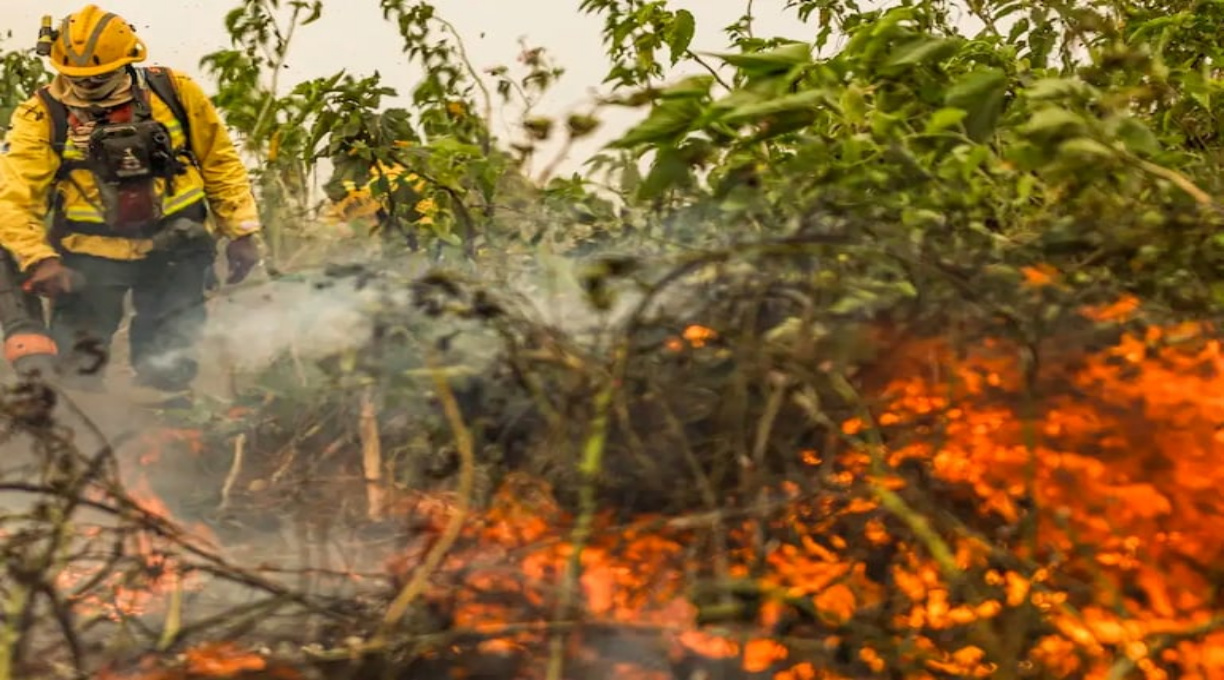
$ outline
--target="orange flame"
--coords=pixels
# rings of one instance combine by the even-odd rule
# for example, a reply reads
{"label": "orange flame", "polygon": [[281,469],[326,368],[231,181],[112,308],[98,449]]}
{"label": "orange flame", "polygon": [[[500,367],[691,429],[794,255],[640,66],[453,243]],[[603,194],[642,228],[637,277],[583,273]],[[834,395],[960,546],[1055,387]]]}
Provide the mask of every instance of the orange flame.
{"label": "orange flame", "polygon": [[710,342],[718,337],[717,332],[712,329],[698,325],[688,325],[679,336],[671,336],[665,342],[666,349],[673,352],[680,352],[687,348],[703,348]]}
{"label": "orange flame", "polygon": [[[942,483],[970,492],[983,520],[1021,528],[1030,516],[1037,533],[1000,565],[988,536],[945,536],[956,570],[979,577],[985,596],[967,599],[950,587],[943,567],[919,544],[897,544],[878,500],[869,494],[844,503],[799,497],[797,483],[779,488],[792,502],[780,518],[728,524],[727,572],[712,573],[710,555],[698,558],[691,546],[701,541],[691,524],[648,517],[618,528],[602,517],[602,531],[581,551],[584,622],[655,628],[678,654],[737,659],[742,670],[788,680],[835,678],[774,634],[776,623],[797,606],[834,628],[898,598],[910,604],[893,615],[897,629],[910,631],[902,652],[864,645],[854,651],[863,666],[878,671],[895,662],[917,669],[908,678],[986,677],[998,670],[981,644],[946,647],[935,634],[987,622],[1004,631],[1033,612],[1051,626],[1021,663],[1042,667],[1053,677],[1105,678],[1122,654],[1147,678],[1224,678],[1224,632],[1215,633],[1210,573],[1197,567],[1224,562],[1224,544],[1214,534],[1223,513],[1224,455],[1224,351],[1204,327],[1191,324],[1128,335],[1115,348],[1088,358],[1070,377],[1077,389],[1048,400],[1045,412],[1035,421],[985,397],[991,393],[1017,393],[1022,371],[997,342],[965,361],[934,342],[915,348],[915,356],[939,355],[953,378],[936,384],[927,371],[900,372],[884,392],[889,406],[870,423],[850,418],[841,431],[860,444],[836,456],[842,467],[824,482],[848,493],[872,474],[873,448],[861,436],[874,426],[921,435],[880,452],[893,470],[908,460],[923,462]],[[569,522],[541,483],[519,479],[497,497],[490,511],[470,523],[437,579],[431,597],[454,608],[456,627],[486,632],[485,651],[536,650],[545,639],[555,591],[573,550],[566,528]],[[698,625],[704,609],[689,598],[688,585],[702,579],[750,580],[766,600],[733,634]],[[887,568],[889,587],[851,552],[853,547],[890,545],[901,549]],[[1083,311],[1098,320],[1123,321],[1135,315],[1135,300]],[[749,535],[762,526],[796,538],[772,543],[761,555]],[[614,672],[616,678],[649,678],[651,670],[621,663]],[[883,488],[904,490],[912,483],[894,472],[878,480]],[[828,455],[805,449],[795,455],[815,470]],[[851,516],[864,519],[856,536],[834,528]],[[1088,594],[1074,584],[1092,573],[1103,582]],[[402,554],[391,570],[403,574],[420,554]],[[1166,648],[1154,647],[1158,635],[1175,636]],[[1160,667],[1175,660],[1181,670],[1172,676]]]}
{"label": "orange flame", "polygon": [[[1215,533],[1224,510],[1224,467],[1224,350],[1205,325],[1187,324],[1132,333],[1108,350],[1085,358],[1064,376],[1075,388],[1046,399],[1039,416],[1022,417],[1010,401],[990,398],[1020,392],[1025,376],[1002,343],[988,342],[966,360],[934,340],[909,348],[924,363],[906,368],[907,353],[901,352],[880,413],[840,423],[849,450],[794,452],[811,475],[768,490],[780,510],[774,515],[743,520],[645,517],[617,526],[609,514],[596,518],[597,530],[578,555],[582,624],[637,631],[658,638],[672,662],[691,656],[732,660],[745,672],[770,675],[776,680],[834,680],[845,678],[822,667],[845,644],[865,674],[903,665],[909,678],[988,677],[998,671],[989,633],[966,637],[964,628],[1020,634],[1029,625],[1036,642],[1023,658],[1012,659],[1050,677],[1106,679],[1119,660],[1129,660],[1142,678],[1224,679],[1224,627],[1218,625],[1211,565],[1224,562],[1224,546]],[[427,599],[450,614],[455,628],[483,634],[482,653],[531,655],[530,677],[543,673],[539,651],[554,632],[554,603],[575,552],[569,518],[544,482],[513,474],[485,512],[468,517],[462,536],[433,577]],[[935,539],[897,530],[897,512],[870,489],[907,492],[915,483],[898,471],[915,462],[977,513],[958,529],[939,534],[952,565],[936,559]],[[400,511],[426,519],[426,534],[387,563],[400,580],[416,567],[457,507],[446,494],[416,494],[401,499]],[[261,657],[204,650],[195,672],[260,670]],[[864,612],[873,612],[872,626],[904,632],[904,644],[844,639]],[[1098,322],[1132,320],[1139,303],[1130,298],[1082,312]],[[659,680],[666,675],[643,665],[617,660],[606,673],[617,680]],[[701,347],[718,336],[707,327],[689,326],[673,348]],[[721,594],[740,587],[752,597],[711,602],[695,595],[693,585],[708,582]],[[1031,286],[1057,285],[1057,273],[1038,269],[1025,273]],[[797,619],[818,633],[778,634]],[[980,529],[1032,532],[1023,542]],[[879,566],[862,557],[865,548],[889,555]],[[939,382],[925,369],[934,355],[941,367]],[[583,648],[580,631],[571,637],[571,650]],[[875,443],[873,428],[880,428],[885,448]],[[722,547],[706,539],[719,531]],[[804,493],[818,483],[825,493]]]}
{"label": "orange flame", "polygon": [[[174,557],[171,542],[161,538],[152,530],[143,530],[130,535],[126,542],[127,553],[139,557],[144,566],[136,577],[122,570],[103,575],[98,571],[108,566],[79,561],[69,564],[56,575],[56,584],[64,592],[70,592],[85,583],[97,583],[90,591],[77,594],[71,601],[78,613],[86,615],[102,615],[115,621],[160,611],[171,594],[180,590],[188,591],[202,588],[201,580],[193,573],[185,572],[179,560]],[[152,489],[144,470],[159,461],[164,447],[168,445],[184,445],[194,454],[203,451],[202,433],[192,430],[162,430],[149,435],[147,444],[136,457],[140,468],[125,481],[128,498],[141,510],[151,516],[173,523],[171,512],[164,502]],[[217,545],[216,537],[206,525],[198,523],[183,529],[190,540],[206,545]],[[101,528],[87,527],[78,532],[82,539],[102,539]]]}

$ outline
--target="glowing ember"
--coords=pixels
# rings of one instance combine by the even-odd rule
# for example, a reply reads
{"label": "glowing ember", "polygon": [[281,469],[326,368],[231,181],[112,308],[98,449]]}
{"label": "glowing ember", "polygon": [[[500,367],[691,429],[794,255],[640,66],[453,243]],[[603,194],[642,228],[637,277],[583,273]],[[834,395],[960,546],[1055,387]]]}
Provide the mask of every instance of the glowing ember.
{"label": "glowing ember", "polygon": [[665,346],[669,351],[678,352],[683,350],[687,347],[696,348],[704,347],[719,336],[714,330],[700,325],[688,325],[680,335],[667,338]]}
{"label": "glowing ember", "polygon": [[271,664],[262,656],[231,643],[207,643],[188,649],[177,662],[169,663],[155,657],[147,657],[135,668],[124,671],[107,670],[95,676],[94,680],[187,680],[257,678],[272,680],[302,680],[303,676],[297,671],[287,666]]}

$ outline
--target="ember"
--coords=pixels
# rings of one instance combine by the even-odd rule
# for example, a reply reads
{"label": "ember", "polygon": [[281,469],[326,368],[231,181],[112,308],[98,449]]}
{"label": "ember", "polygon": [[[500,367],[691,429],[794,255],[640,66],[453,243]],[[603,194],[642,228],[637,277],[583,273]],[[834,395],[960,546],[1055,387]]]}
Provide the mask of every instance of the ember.
{"label": "ember", "polygon": [[209,678],[240,680],[247,678],[266,680],[302,680],[301,673],[287,666],[270,664],[263,656],[243,649],[237,645],[229,643],[209,643],[188,649],[179,661],[172,663],[163,662],[158,657],[148,657],[139,663],[138,667],[124,672],[109,670],[99,673],[93,680],[202,680]]}

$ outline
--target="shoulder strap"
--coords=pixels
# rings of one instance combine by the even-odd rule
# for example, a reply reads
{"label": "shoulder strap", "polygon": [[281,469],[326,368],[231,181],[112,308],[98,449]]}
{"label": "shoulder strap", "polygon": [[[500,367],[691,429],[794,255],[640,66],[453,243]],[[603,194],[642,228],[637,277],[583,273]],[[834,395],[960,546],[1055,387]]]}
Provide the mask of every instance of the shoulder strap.
{"label": "shoulder strap", "polygon": [[[147,85],[167,106],[179,122],[183,130],[187,150],[190,152],[191,142],[190,120],[182,103],[169,71],[160,67],[148,67],[143,69]],[[51,130],[51,144],[57,155],[62,159],[68,132],[68,108],[50,94],[49,86],[43,86],[37,90],[37,94],[49,114]],[[61,172],[67,168],[61,167]]]}
{"label": "shoulder strap", "polygon": [[[57,183],[65,179],[69,173],[79,162],[65,162],[63,156],[68,134],[69,113],[66,105],[50,95],[49,86],[43,86],[37,90],[37,95],[43,103],[49,115],[50,133],[50,143],[59,160],[59,164],[55,171],[53,181]],[[48,201],[52,206],[57,199],[57,192],[51,192],[48,197]]]}
{"label": "shoulder strap", "polygon": [[170,71],[161,67],[143,67],[147,87],[166,104],[180,124],[182,128],[186,142],[186,148],[190,150],[191,144],[191,135],[190,120],[179,96]]}
{"label": "shoulder strap", "polygon": [[50,118],[51,132],[51,144],[57,155],[62,156],[67,139],[68,121],[68,110],[64,104],[50,95],[49,86],[43,86],[37,90],[37,94],[47,110]]}

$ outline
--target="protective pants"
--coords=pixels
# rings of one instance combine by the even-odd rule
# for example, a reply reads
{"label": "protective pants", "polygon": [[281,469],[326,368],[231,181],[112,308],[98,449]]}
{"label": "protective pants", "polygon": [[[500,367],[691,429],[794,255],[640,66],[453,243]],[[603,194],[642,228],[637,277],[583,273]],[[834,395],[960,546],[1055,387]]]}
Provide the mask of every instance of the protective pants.
{"label": "protective pants", "polygon": [[79,389],[101,390],[113,337],[124,319],[126,294],[131,291],[134,314],[130,324],[130,360],[139,384],[170,392],[186,390],[199,372],[195,350],[207,319],[205,291],[214,284],[215,240],[207,235],[175,244],[173,248],[153,252],[142,261],[122,261],[75,253],[63,253],[63,264],[81,274],[84,280],[82,289],[53,300],[49,331],[60,349],[66,381]]}

